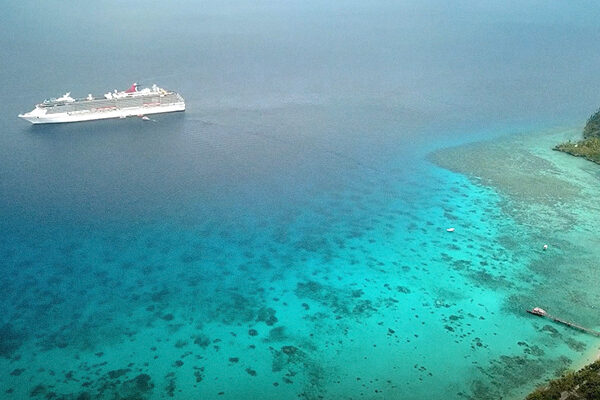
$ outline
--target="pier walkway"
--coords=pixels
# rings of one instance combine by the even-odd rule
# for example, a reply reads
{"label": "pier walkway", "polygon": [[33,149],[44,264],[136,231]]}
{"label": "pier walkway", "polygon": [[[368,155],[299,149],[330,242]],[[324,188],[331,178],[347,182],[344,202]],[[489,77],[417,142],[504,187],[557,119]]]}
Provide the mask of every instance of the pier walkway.
{"label": "pier walkway", "polygon": [[541,317],[547,318],[552,320],[556,322],[567,326],[584,332],[592,335],[600,337],[600,332],[592,330],[571,322],[553,316],[549,314],[544,310],[538,307],[536,307],[531,310],[525,310],[529,313]]}

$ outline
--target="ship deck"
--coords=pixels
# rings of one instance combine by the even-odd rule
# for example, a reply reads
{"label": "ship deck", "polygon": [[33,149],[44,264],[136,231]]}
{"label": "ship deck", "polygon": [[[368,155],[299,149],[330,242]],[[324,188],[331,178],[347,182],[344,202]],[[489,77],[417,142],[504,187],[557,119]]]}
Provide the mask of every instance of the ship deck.
{"label": "ship deck", "polygon": [[51,105],[43,107],[48,114],[67,113],[86,111],[99,111],[111,109],[118,109],[144,107],[158,107],[171,104],[184,102],[183,98],[176,92],[171,92],[161,96],[159,93],[153,93],[147,96],[136,96],[113,99],[100,98],[91,100],[78,100],[71,103]]}

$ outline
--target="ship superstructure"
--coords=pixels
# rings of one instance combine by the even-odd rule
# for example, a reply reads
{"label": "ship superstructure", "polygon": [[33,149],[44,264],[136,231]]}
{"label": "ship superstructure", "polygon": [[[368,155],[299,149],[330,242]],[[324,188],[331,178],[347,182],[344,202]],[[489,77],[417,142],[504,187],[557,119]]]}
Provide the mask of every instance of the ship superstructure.
{"label": "ship superstructure", "polygon": [[151,114],[185,111],[185,102],[182,96],[178,93],[166,90],[154,85],[150,88],[140,90],[135,82],[128,90],[109,92],[101,97],[95,97],[90,94],[85,98],[75,99],[70,96],[70,91],[61,97],[48,100],[36,105],[32,111],[24,114],[18,116],[34,124],[74,122],[113,118],[124,118],[132,116],[142,117]]}

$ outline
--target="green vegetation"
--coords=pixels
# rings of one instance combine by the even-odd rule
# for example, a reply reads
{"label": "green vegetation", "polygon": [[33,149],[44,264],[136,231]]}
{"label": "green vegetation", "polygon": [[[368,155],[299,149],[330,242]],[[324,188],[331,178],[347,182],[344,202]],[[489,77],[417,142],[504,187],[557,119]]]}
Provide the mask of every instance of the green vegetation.
{"label": "green vegetation", "polygon": [[600,164],[600,138],[596,137],[591,138],[576,142],[566,142],[558,145],[554,147],[554,150],[562,151],[575,156],[584,158],[594,162]]}
{"label": "green vegetation", "polygon": [[554,150],[565,152],[578,157],[582,157],[593,162],[600,164],[600,110],[599,110],[589,118],[583,130],[583,140],[576,142],[568,142],[560,144],[554,147]]}
{"label": "green vegetation", "polygon": [[561,399],[566,400],[595,400],[600,399],[600,361],[597,361],[576,372],[571,372],[567,373],[558,379],[552,381],[546,386],[539,388],[527,396],[525,400],[557,400]]}
{"label": "green vegetation", "polygon": [[591,115],[587,121],[583,131],[583,135],[584,139],[587,139],[595,137],[598,138],[600,137],[600,109],[597,111],[592,116]]}

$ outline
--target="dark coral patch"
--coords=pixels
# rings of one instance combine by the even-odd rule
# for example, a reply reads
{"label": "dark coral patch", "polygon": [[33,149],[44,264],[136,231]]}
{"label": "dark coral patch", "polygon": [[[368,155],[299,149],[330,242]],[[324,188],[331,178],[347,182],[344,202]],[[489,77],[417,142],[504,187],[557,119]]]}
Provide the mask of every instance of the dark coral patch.
{"label": "dark coral patch", "polygon": [[150,391],[154,386],[151,381],[151,377],[147,374],[139,374],[134,378],[125,382],[123,387],[133,389],[139,393],[146,393]]}
{"label": "dark coral patch", "polygon": [[298,349],[294,346],[288,345],[290,346],[284,346],[281,348],[282,352],[288,355],[291,355],[296,353]]}
{"label": "dark coral patch", "polygon": [[167,321],[171,321],[175,318],[174,317],[172,313],[167,313],[169,314],[166,314],[160,317],[164,320]]}
{"label": "dark coral patch", "polygon": [[7,323],[0,327],[0,357],[9,358],[13,356],[16,351],[21,345],[24,339],[22,335],[17,332],[12,325]]}
{"label": "dark coral patch", "polygon": [[194,340],[194,344],[198,345],[201,347],[205,348],[210,345],[211,341],[209,337],[204,334],[199,334],[195,336]]}
{"label": "dark coral patch", "polygon": [[263,321],[269,326],[271,326],[275,324],[278,320],[276,316],[275,317],[276,312],[273,308],[267,307],[263,307],[261,308],[260,308],[257,314],[256,321],[259,322]]}
{"label": "dark coral patch", "polygon": [[112,370],[107,373],[108,377],[111,379],[116,379],[126,374],[131,370],[129,369],[118,369],[116,370]]}
{"label": "dark coral patch", "polygon": [[30,397],[35,397],[42,394],[46,393],[46,389],[47,390],[45,386],[41,384],[37,384],[30,392]]}

